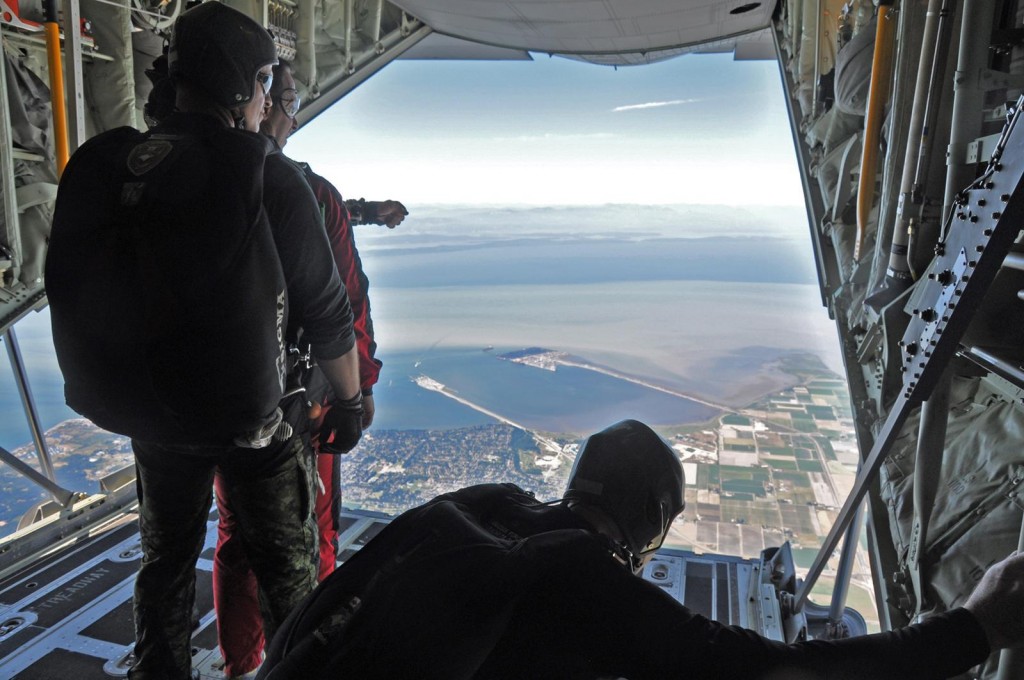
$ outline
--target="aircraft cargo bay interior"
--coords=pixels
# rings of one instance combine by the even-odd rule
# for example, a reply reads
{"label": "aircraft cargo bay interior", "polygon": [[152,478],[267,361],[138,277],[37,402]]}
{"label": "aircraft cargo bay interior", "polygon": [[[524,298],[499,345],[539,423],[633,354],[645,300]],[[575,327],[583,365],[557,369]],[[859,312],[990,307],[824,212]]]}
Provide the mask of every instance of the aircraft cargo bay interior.
{"label": "aircraft cargo bay interior", "polygon": [[[860,0],[536,2],[517,0],[223,0],[267,29],[291,79],[264,91],[291,119],[286,153],[342,187],[354,228],[374,314],[367,331],[383,364],[368,395],[373,423],[351,453],[335,458],[343,506],[337,530],[337,562],[350,560],[395,517],[436,497],[476,483],[511,482],[547,501],[560,498],[589,433],[629,417],[649,423],[682,464],[684,509],[663,531],[664,544],[640,575],[695,613],[785,643],[855,637],[937,619],[964,606],[987,571],[1024,543],[1021,440],[1024,435],[1023,289],[1020,220],[1024,206],[1024,5],[1012,0]],[[125,125],[144,131],[156,122],[147,106],[175,21],[197,2],[142,0],[0,1],[0,165],[0,328],[8,364],[0,375],[0,675],[13,678],[126,677],[134,660],[133,589],[141,558],[137,469],[129,436],[105,431],[67,406],[53,340],[45,268],[59,180],[69,159],[88,140]],[[219,515],[212,505],[198,562],[191,653],[200,678],[225,678],[211,584]],[[1024,658],[996,650],[961,678],[1024,678]],[[397,230],[383,206],[401,200]]]}

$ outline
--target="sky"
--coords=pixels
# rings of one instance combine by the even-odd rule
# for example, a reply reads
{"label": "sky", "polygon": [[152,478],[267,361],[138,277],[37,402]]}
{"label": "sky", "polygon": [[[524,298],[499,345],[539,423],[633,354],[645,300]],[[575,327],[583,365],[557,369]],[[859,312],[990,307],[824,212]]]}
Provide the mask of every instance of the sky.
{"label": "sky", "polygon": [[651,65],[614,68],[536,54],[533,61],[395,61],[295,134],[286,151],[335,182],[347,197],[396,198],[408,203],[566,205],[591,205],[609,203],[803,206],[803,202],[778,68],[774,61],[735,62],[730,54],[684,56]]}

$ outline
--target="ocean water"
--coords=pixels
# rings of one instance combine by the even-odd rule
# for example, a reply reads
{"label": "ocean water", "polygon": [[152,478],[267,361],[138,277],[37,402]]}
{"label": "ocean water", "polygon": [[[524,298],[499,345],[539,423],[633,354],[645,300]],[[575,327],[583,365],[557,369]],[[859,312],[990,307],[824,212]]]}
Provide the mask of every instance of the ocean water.
{"label": "ocean water", "polygon": [[[757,377],[756,365],[788,351],[805,351],[829,361],[831,327],[823,310],[817,309],[814,287],[791,284],[755,284],[724,282],[637,282],[633,283],[414,289],[381,287],[372,289],[375,325],[384,368],[375,391],[378,413],[375,427],[391,429],[445,429],[494,422],[491,418],[440,394],[418,387],[412,379],[423,374],[447,385],[464,398],[530,428],[548,431],[588,432],[625,417],[637,417],[660,425],[702,421],[713,413],[696,403],[591,371],[563,366],[554,373],[496,358],[501,352],[535,346],[566,351],[663,385],[715,398]],[[16,328],[39,413],[46,428],[75,415],[63,402],[62,382],[52,348],[47,311],[22,320]],[[9,366],[0,364],[0,446],[11,449],[31,440]]]}
{"label": "ocean water", "polygon": [[436,348],[429,351],[388,355],[375,394],[376,408],[375,427],[383,429],[444,429],[495,422],[492,418],[439,393],[426,390],[415,384],[414,378],[424,375],[442,383],[460,397],[534,431],[590,433],[625,418],[636,418],[655,425],[688,423],[706,420],[719,412],[702,404],[589,370],[562,366],[552,371],[500,359],[499,354],[515,348],[497,347],[489,351],[478,348]]}
{"label": "ocean water", "polygon": [[[760,367],[789,352],[813,353],[834,371],[842,370],[835,329],[808,274],[810,250],[792,238],[757,237],[671,238],[671,225],[659,225],[657,239],[586,231],[586,225],[572,226],[573,215],[563,215],[564,229],[546,240],[537,236],[545,225],[518,223],[507,230],[475,228],[470,212],[460,223],[458,213],[439,220],[441,236],[417,233],[413,214],[399,230],[358,231],[368,277],[379,356],[386,363],[377,389],[378,427],[393,429],[452,428],[494,420],[451,399],[416,386],[411,380],[421,373],[446,384],[467,399],[518,423],[540,430],[584,432],[624,417],[642,417],[659,424],[692,422],[709,418],[710,412],[692,402],[589,371],[562,367],[555,373],[495,359],[499,352],[538,346],[568,352],[661,385],[740,405],[754,392],[778,383],[779,375],[763,374]],[[47,428],[75,415],[64,403],[62,382],[51,343],[48,309],[20,321],[15,327],[42,423]],[[31,441],[9,365],[0,362],[0,446],[12,449]],[[517,230],[534,234],[526,239]]]}
{"label": "ocean water", "polygon": [[816,355],[831,371],[843,371],[835,327],[822,305],[816,286],[803,284],[697,281],[628,281],[586,284],[457,286],[425,288],[371,287],[374,323],[381,352],[427,353],[436,348],[475,347],[542,347],[565,351],[669,387],[719,398],[743,392],[743,385],[759,382],[747,359],[753,352],[762,362],[788,352],[798,351]]}

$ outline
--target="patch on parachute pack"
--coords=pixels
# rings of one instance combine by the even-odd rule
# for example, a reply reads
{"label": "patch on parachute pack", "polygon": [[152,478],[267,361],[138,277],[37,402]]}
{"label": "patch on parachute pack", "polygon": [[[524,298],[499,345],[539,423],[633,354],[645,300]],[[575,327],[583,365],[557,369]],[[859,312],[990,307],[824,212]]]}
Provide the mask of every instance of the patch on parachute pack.
{"label": "patch on parachute pack", "polygon": [[149,140],[133,148],[129,155],[127,162],[128,169],[136,176],[140,176],[148,172],[158,165],[173,149],[173,145],[170,141],[158,140]]}

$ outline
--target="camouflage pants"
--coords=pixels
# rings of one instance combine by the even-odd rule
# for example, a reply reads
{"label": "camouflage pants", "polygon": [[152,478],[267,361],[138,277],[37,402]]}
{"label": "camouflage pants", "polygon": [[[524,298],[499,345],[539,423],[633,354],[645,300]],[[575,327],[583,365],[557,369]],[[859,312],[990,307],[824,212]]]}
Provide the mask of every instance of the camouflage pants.
{"label": "camouflage pants", "polygon": [[195,565],[205,541],[215,468],[219,470],[232,498],[242,542],[260,586],[268,638],[295,605],[317,585],[317,531],[312,510],[315,496],[316,470],[312,452],[299,436],[260,450],[232,448],[217,449],[174,446],[134,441],[139,503],[139,519],[143,558],[135,586],[136,663],[128,676],[134,680],[183,680],[190,677],[192,617],[196,579]]}

